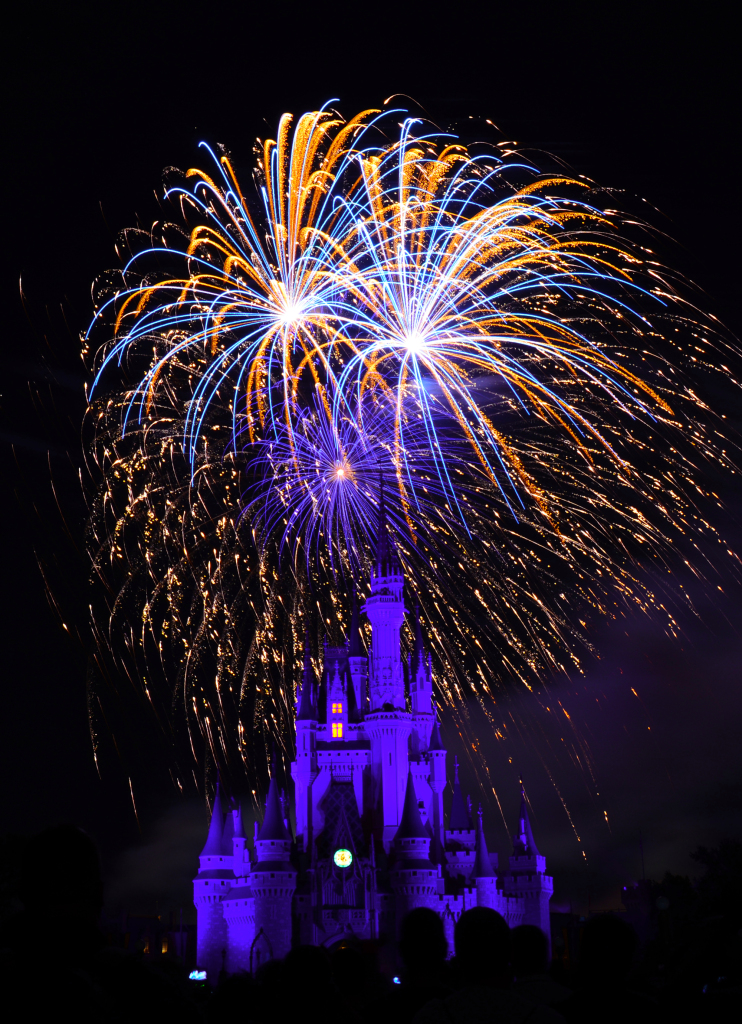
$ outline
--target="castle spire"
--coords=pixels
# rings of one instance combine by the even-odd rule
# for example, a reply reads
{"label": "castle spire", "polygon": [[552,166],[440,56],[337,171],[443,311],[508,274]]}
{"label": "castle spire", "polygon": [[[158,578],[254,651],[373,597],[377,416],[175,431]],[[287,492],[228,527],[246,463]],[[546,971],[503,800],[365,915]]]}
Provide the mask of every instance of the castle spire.
{"label": "castle spire", "polygon": [[402,816],[396,836],[396,840],[407,839],[429,839],[430,835],[421,819],[411,768],[408,777]]}
{"label": "castle spire", "polygon": [[471,820],[462,793],[459,778],[459,771],[458,758],[454,758],[454,776],[453,793],[450,816],[449,827],[451,831],[471,831]]}
{"label": "castle spire", "polygon": [[441,738],[438,720],[436,716],[431,735],[429,746],[429,751],[446,751]]}
{"label": "castle spire", "polygon": [[208,835],[206,843],[201,853],[201,856],[219,856],[222,852],[222,838],[224,827],[224,817],[222,809],[221,796],[221,787],[219,775],[217,775],[217,782]]}
{"label": "castle spire", "polygon": [[307,628],[305,634],[304,661],[303,666],[300,702],[296,720],[312,721],[317,719],[317,711],[314,699],[314,695],[316,681],[311,659],[311,652],[309,636],[309,629]]}
{"label": "castle spire", "polygon": [[388,529],[385,504],[383,475],[379,472],[379,511],[377,529],[375,564],[376,576],[385,577],[401,575],[401,568],[394,541]]}
{"label": "castle spire", "polygon": [[514,837],[514,855],[520,855],[527,854],[531,856],[540,856],[534,840],[527,808],[525,792],[522,780],[521,781],[521,798],[520,811],[518,825],[518,831]]}
{"label": "castle spire", "polygon": [[274,771],[271,777],[263,822],[257,840],[262,841],[270,840],[277,841],[290,841],[291,838],[286,827],[276,777],[274,764]]}
{"label": "castle spire", "polygon": [[482,818],[483,816],[481,803],[478,812],[478,819],[475,862],[472,877],[476,879],[481,878],[496,877],[496,873],[492,867],[486,844],[483,828]]}

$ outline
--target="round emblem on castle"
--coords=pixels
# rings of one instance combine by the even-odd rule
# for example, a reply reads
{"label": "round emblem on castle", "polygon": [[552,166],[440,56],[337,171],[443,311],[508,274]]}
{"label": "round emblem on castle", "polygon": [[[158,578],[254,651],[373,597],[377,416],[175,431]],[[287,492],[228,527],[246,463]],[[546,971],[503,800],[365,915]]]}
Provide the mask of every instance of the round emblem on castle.
{"label": "round emblem on castle", "polygon": [[353,856],[350,850],[342,848],[335,851],[334,856],[334,863],[341,868],[346,868],[350,866],[353,860]]}

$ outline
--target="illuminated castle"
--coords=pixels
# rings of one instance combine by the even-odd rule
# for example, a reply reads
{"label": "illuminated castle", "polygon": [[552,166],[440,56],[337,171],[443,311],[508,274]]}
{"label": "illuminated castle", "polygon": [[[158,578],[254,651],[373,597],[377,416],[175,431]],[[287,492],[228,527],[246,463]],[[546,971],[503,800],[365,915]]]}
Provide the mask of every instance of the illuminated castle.
{"label": "illuminated castle", "polygon": [[405,615],[402,569],[387,525],[382,500],[370,594],[363,608],[372,628],[371,655],[364,650],[355,601],[349,639],[342,648],[326,647],[321,681],[316,681],[307,644],[296,715],[296,759],[291,766],[294,788],[295,836],[290,825],[289,800],[280,792],[273,773],[261,827],[255,826],[254,848],[249,849],[239,808],[224,808],[218,787],[208,835],[193,886],[198,917],[198,965],[214,981],[220,972],[252,971],[269,959],[283,957],[294,944],[332,945],[340,939],[394,937],[402,917],[413,908],[426,905],[441,914],[451,949],[454,924],[463,910],[476,905],[495,908],[510,924],[533,923],[549,934],[549,903],[553,884],[534,842],[524,797],[507,872],[499,873],[496,855],[488,854],[480,812],[475,826],[470,803],[464,800],[455,767],[450,818],[445,822],[443,795],[448,782],[445,752],[436,720],[430,655],[425,651],[419,616],[415,616],[415,645],[405,672],[400,647],[400,631]]}

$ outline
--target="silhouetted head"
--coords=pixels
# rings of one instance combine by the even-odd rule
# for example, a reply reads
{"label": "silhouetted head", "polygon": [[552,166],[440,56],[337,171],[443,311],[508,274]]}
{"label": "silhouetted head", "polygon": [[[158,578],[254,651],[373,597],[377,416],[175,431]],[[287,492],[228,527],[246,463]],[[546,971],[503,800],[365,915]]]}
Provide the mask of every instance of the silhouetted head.
{"label": "silhouetted head", "polygon": [[475,907],[464,912],[456,923],[454,936],[457,968],[466,984],[506,984],[509,974],[510,930],[502,916],[492,909],[484,907]]}
{"label": "silhouetted head", "polygon": [[625,977],[631,967],[638,944],[638,940],[634,929],[626,922],[612,915],[602,915],[588,921],[583,929],[581,948],[581,967],[587,977],[609,977],[617,979]]}
{"label": "silhouetted head", "polygon": [[400,954],[408,975],[412,976],[436,972],[445,961],[448,949],[441,917],[431,909],[420,907],[408,913],[402,921],[399,946]]}
{"label": "silhouetted head", "polygon": [[319,990],[326,992],[332,987],[332,976],[329,957],[326,949],[322,947],[306,945],[300,945],[291,950],[284,959],[285,981],[293,989],[295,994],[313,992]]}
{"label": "silhouetted head", "polygon": [[541,929],[533,925],[520,925],[511,931],[511,965],[516,978],[520,978],[532,975],[546,974],[548,968],[548,939]]}
{"label": "silhouetted head", "polygon": [[331,965],[333,978],[338,989],[345,994],[357,994],[363,990],[366,982],[366,965],[360,950],[354,946],[342,946],[334,951],[331,958]]}
{"label": "silhouetted head", "polygon": [[28,910],[50,909],[54,907],[63,907],[69,912],[97,918],[102,908],[103,888],[99,856],[94,842],[85,832],[73,825],[58,825],[42,832],[30,840],[24,852],[21,874],[21,897]]}

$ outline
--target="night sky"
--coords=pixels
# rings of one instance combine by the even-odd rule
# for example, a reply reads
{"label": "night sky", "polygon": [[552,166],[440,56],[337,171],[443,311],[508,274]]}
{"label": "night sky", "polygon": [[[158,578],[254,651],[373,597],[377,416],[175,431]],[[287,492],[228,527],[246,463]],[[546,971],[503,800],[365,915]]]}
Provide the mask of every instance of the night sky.
{"label": "night sky", "polygon": [[[474,115],[491,118],[508,138],[556,152],[579,173],[645,198],[658,210],[654,221],[676,240],[663,255],[704,289],[703,305],[740,337],[739,292],[739,64],[730,4],[463,5],[296,3],[187,5],[113,3],[23,6],[6,35],[3,135],[9,140],[4,167],[1,419],[3,614],[0,618],[3,707],[0,742],[3,830],[22,837],[63,819],[88,828],[100,844],[109,885],[109,906],[185,905],[206,818],[202,801],[176,797],[163,760],[143,724],[140,760],[123,764],[104,736],[99,777],[92,756],[86,709],[88,573],[82,547],[85,508],[78,480],[84,376],[77,337],[91,316],[90,282],[116,260],[112,245],[119,229],[156,219],[162,168],[197,164],[198,141],[224,142],[247,161],[254,136],[270,134],[284,109],[300,113],[337,96],[345,113],[377,104],[394,91],[413,95],[439,122]],[[486,751],[510,827],[517,811],[517,778],[523,772],[534,811],[534,832],[554,876],[559,906],[616,906],[618,887],[641,876],[640,832],[647,876],[693,871],[690,850],[742,834],[742,591],[722,573],[713,590],[697,588],[699,619],[683,618],[683,639],[671,642],[649,618],[590,625],[601,658],[573,681],[547,684],[589,741],[597,776],[593,787],[565,753],[563,725],[513,696],[533,724],[527,735]],[[742,550],[742,498],[731,478],[714,481],[730,513],[715,520],[733,547]],[[489,821],[490,848],[507,850],[505,825]],[[728,392],[717,396],[732,422],[741,418]],[[130,776],[139,817],[132,811]]]}

